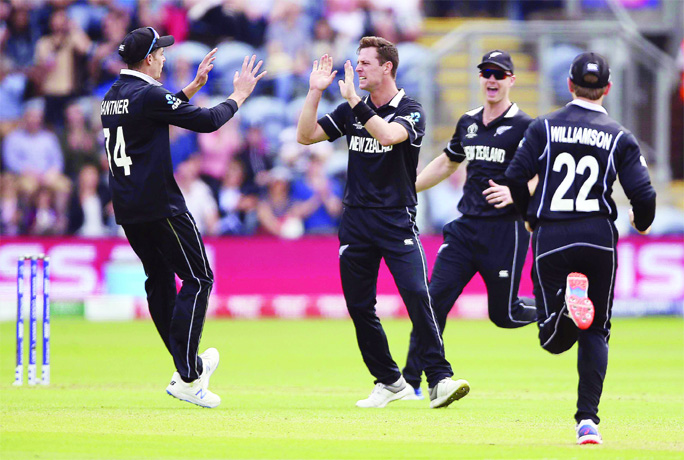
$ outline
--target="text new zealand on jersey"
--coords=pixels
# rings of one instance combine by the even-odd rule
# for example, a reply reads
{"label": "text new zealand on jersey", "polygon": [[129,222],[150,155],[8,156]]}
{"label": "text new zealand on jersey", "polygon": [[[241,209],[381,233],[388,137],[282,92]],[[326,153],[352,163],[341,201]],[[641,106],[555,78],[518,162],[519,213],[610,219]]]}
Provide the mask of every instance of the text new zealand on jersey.
{"label": "text new zealand on jersey", "polygon": [[382,146],[375,138],[371,137],[367,137],[351,136],[349,144],[349,149],[357,152],[366,153],[382,153],[390,151],[394,148],[392,145],[386,146]]}

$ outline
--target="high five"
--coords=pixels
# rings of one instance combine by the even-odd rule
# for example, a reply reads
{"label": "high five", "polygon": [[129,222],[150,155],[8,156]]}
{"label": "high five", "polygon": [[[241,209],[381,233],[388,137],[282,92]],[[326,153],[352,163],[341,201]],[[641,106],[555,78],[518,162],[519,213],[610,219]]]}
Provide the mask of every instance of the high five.
{"label": "high five", "polygon": [[415,221],[416,192],[415,183],[419,152],[425,130],[425,118],[421,105],[397,88],[395,79],[399,59],[396,47],[385,39],[365,36],[360,42],[356,72],[359,77],[359,88],[370,93],[363,98],[358,95],[354,83],[354,69],[348,60],[345,64],[345,79],[339,82],[340,94],[348,101],[317,120],[317,109],[322,93],[332,82],[336,74],[332,69],[332,58],[325,55],[313,65],[309,90],[299,121],[297,131],[299,143],[309,144],[346,136],[349,148],[348,178],[343,199],[344,209],[339,230],[339,255],[342,286],[348,310],[356,329],[357,340],[364,361],[377,384],[368,398],[357,402],[357,407],[383,407],[392,401],[413,395],[413,389],[404,379],[390,353],[386,336],[375,311],[377,279],[380,261],[383,257],[406,305],[416,333],[419,350],[425,361],[425,370],[430,388],[431,408],[444,407],[469,393],[469,384],[464,380],[453,381],[451,368],[444,356],[444,349],[429,294],[427,264]]}

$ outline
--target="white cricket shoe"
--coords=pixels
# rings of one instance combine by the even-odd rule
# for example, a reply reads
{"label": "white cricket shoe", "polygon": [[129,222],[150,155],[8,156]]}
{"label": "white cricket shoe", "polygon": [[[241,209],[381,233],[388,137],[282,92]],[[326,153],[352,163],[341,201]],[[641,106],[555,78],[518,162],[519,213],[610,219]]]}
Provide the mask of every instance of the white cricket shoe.
{"label": "white cricket shoe", "polygon": [[599,432],[598,427],[593,421],[594,420],[586,419],[579,422],[576,427],[577,441],[577,445],[594,444],[602,444],[602,438]]}
{"label": "white cricket shoe", "polygon": [[191,382],[187,383],[182,380],[178,372],[174,372],[171,381],[166,390],[168,394],[178,399],[207,408],[212,408],[216,407],[220,404],[221,400],[219,396],[208,390],[209,381],[219,362],[219,352],[214,348],[210,348],[200,355],[203,365],[203,371],[201,377]]}
{"label": "white cricket shoe", "polygon": [[470,390],[469,383],[465,380],[461,379],[457,380],[447,377],[438,382],[436,386],[429,389],[430,401],[430,408],[439,408],[446,407],[453,402],[462,398],[468,394]]}
{"label": "white cricket shoe", "polygon": [[356,406],[362,408],[383,408],[390,402],[401,399],[414,394],[413,386],[407,384],[403,377],[399,377],[401,378],[391,385],[386,385],[381,383],[377,383],[368,398],[357,401]]}

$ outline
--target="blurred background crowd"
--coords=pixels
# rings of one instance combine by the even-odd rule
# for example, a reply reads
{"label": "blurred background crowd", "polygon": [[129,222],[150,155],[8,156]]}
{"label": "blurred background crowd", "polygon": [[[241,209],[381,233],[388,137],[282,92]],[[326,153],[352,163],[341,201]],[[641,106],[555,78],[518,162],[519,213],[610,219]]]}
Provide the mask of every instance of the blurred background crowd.
{"label": "blurred background crowd", "polygon": [[[141,26],[152,26],[161,34],[173,34],[177,43],[166,50],[167,60],[161,80],[170,91],[178,91],[193,79],[199,62],[212,47],[220,49],[209,82],[191,102],[201,106],[213,106],[232,92],[232,74],[245,55],[254,54],[264,60],[268,75],[235,118],[215,133],[199,134],[174,127],[170,129],[172,157],[177,181],[200,228],[204,235],[237,235],[270,234],[291,238],[306,234],[335,233],[340,215],[346,165],[345,142],[300,146],[295,139],[295,126],[307,89],[311,62],[327,52],[332,55],[339,70],[348,58],[355,64],[358,39],[365,35],[380,35],[398,44],[401,62],[397,79],[410,95],[417,84],[407,71],[422,57],[414,42],[421,36],[425,16],[504,16],[520,19],[558,7],[563,1],[506,1],[336,0],[0,0],[0,138],[2,149],[0,199],[0,235],[79,235],[87,237],[118,235],[108,194],[107,173],[99,111],[101,98],[125,66],[116,52],[126,32]],[[457,216],[455,208],[464,176],[461,171],[426,196],[431,204],[425,231],[439,231],[443,223]],[[331,86],[320,105],[319,115],[331,110],[340,102],[336,84]]]}

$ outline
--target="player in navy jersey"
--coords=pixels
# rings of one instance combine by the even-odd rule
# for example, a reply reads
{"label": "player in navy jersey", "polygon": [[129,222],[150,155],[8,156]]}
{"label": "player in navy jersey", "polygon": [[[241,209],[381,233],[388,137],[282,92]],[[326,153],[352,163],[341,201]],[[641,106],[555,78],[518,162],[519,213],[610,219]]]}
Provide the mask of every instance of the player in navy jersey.
{"label": "player in navy jersey", "polygon": [[[512,204],[504,173],[532,119],[510,101],[510,91],[515,81],[513,62],[509,54],[501,50],[493,50],[484,55],[478,67],[480,72],[479,81],[485,101],[484,105],[468,112],[459,119],[453,136],[441,155],[429,163],[418,176],[415,187],[419,191],[431,188],[454,173],[463,161],[468,160],[467,177],[458,207],[463,216],[446,224],[443,230],[444,242],[439,251],[430,282],[430,292],[441,333],[444,329],[448,313],[463,290],[478,271],[486,284],[488,296],[488,313],[492,322],[501,328],[518,328],[536,320],[536,310],[533,299],[522,299],[517,296],[520,278],[529,244],[529,234]],[[417,337],[413,330],[406,365],[403,371],[404,378],[416,389],[416,397],[421,398],[420,385],[422,370],[421,358],[417,350]]]}
{"label": "player in navy jersey", "polygon": [[[571,66],[567,84],[574,100],[563,108],[535,120],[530,126],[506,174],[515,205],[533,232],[532,242],[534,258],[533,276],[538,318],[540,345],[553,354],[563,353],[578,343],[578,369],[579,379],[576,418],[577,444],[600,443],[598,408],[607,367],[608,345],[617,260],[617,231],[614,224],[618,211],[611,197],[613,184],[617,176],[632,206],[630,213],[632,225],[642,234],[648,233],[655,214],[656,194],[651,184],[647,167],[636,140],[630,132],[608,116],[602,104],[611,87],[609,66],[604,57],[594,53],[584,53],[577,56]],[[525,184],[534,175],[539,175],[539,184],[531,198]]]}
{"label": "player in navy jersey", "polygon": [[[202,239],[174,178],[169,143],[169,124],[200,132],[216,131],[232,117],[266,72],[257,75],[261,61],[255,66],[255,56],[245,58],[240,72],[235,72],[234,91],[227,100],[210,109],[195,107],[187,102],[206,84],[217,50],[208,53],[199,66],[195,79],[182,90],[174,94],[164,89],[159,81],[165,60],[164,49],[174,43],[173,36],[161,36],[151,27],[137,29],[127,34],[119,47],[119,53],[128,66],[106,94],[101,105],[101,114],[107,158],[110,170],[109,180],[116,220],[123,228],[132,247],[142,262],[147,278],[145,285],[150,312],[155,325],[174,361],[176,370],[166,391],[172,396],[205,407],[217,407],[221,398],[208,390],[209,380],[219,361],[219,352],[213,347],[198,356],[197,352],[206,314],[213,278]],[[175,274],[182,280],[182,288],[176,293]]]}
{"label": "player in navy jersey", "polygon": [[317,120],[317,109],[322,93],[334,80],[332,58],[326,55],[314,62],[309,91],[298,123],[297,134],[299,143],[308,144],[346,136],[349,150],[348,177],[343,199],[344,207],[339,230],[339,255],[342,286],[349,313],[355,325],[357,340],[362,356],[376,384],[369,397],[355,403],[359,407],[385,407],[389,402],[413,395],[414,390],[404,379],[390,352],[385,334],[375,310],[377,279],[380,261],[384,258],[406,305],[416,333],[419,350],[424,357],[432,408],[445,407],[468,393],[470,385],[464,380],[453,380],[451,367],[444,357],[444,349],[428,291],[427,265],[415,220],[416,192],[415,183],[419,152],[425,128],[425,118],[421,105],[396,87],[396,72],[399,59],[396,47],[387,40],[376,37],[363,37],[360,42],[356,72],[359,76],[359,87],[370,94],[363,98],[357,95],[354,83],[354,69],[348,60],[345,64],[344,80],[339,81],[340,93],[347,100],[332,112]]}

